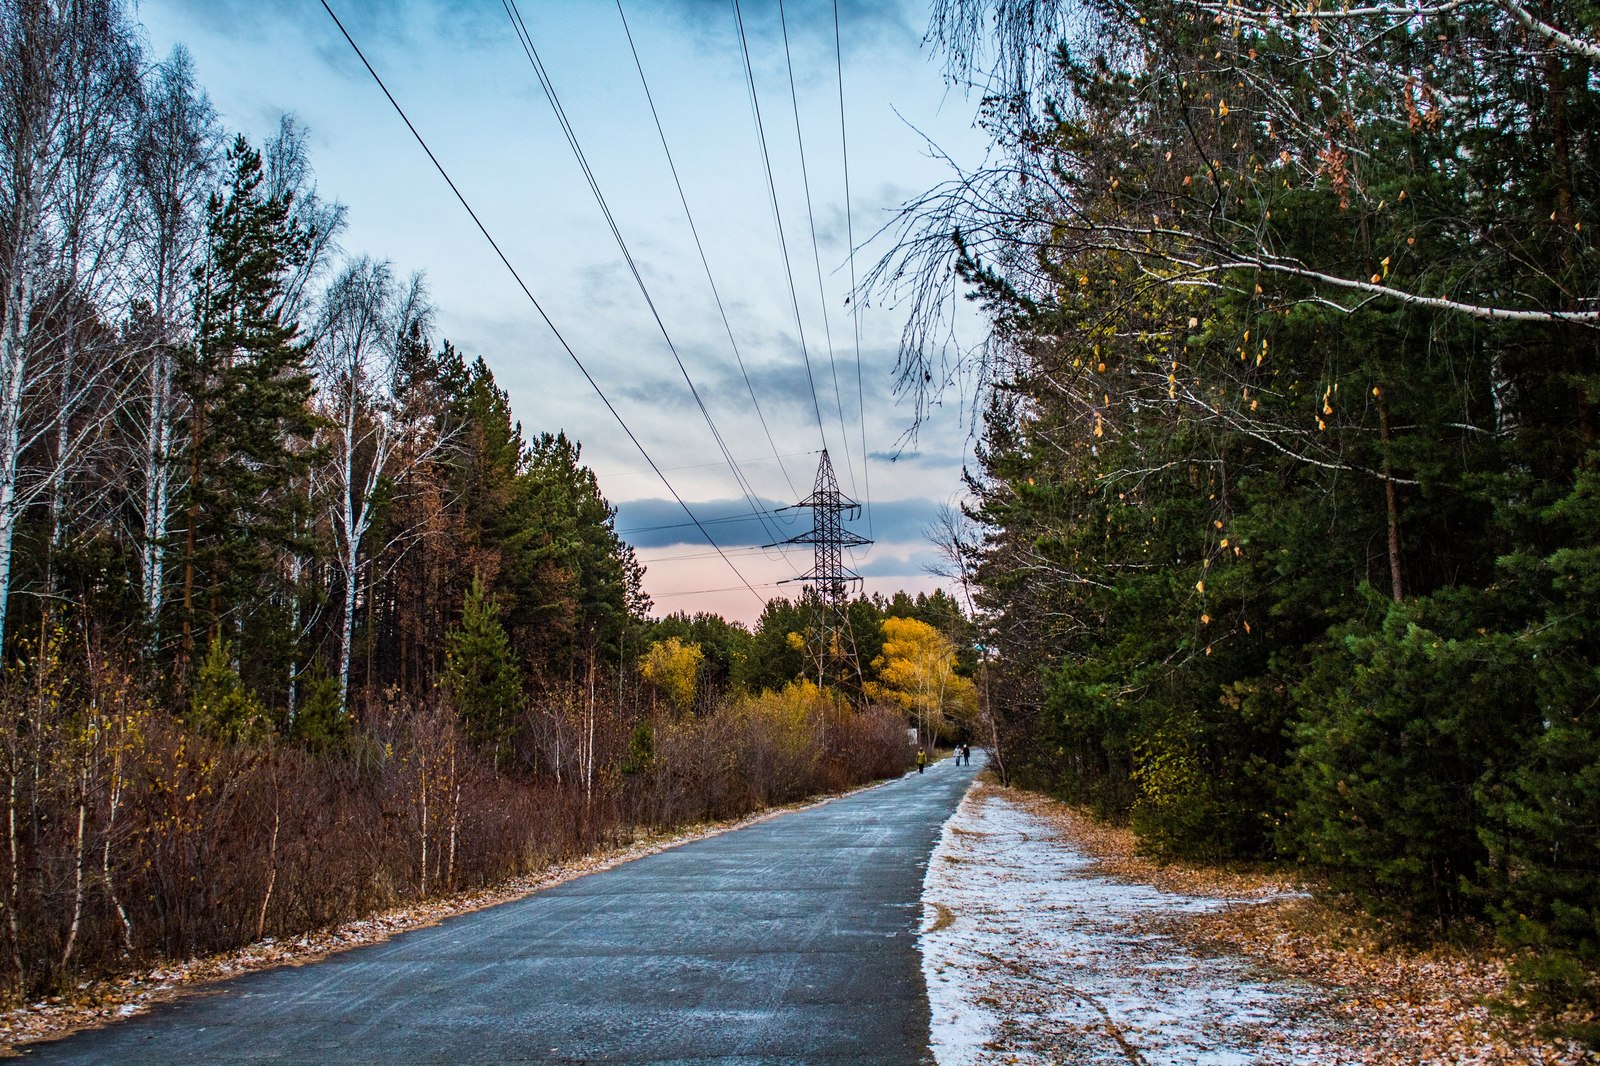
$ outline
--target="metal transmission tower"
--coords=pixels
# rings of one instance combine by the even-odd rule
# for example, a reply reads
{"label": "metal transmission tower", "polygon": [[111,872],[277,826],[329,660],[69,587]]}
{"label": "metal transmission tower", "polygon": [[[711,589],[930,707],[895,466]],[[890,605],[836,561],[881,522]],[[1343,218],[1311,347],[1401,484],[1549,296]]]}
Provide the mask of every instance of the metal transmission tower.
{"label": "metal transmission tower", "polygon": [[845,529],[843,522],[859,517],[861,505],[841,493],[827,450],[823,449],[812,494],[792,507],[813,511],[813,528],[782,543],[786,545],[813,544],[814,564],[810,573],[788,580],[810,583],[815,590],[816,638],[814,657],[819,689],[824,683],[827,662],[833,651],[835,639],[846,630],[845,606],[848,589],[861,581],[861,577],[843,565],[843,549],[870,545],[872,541]]}

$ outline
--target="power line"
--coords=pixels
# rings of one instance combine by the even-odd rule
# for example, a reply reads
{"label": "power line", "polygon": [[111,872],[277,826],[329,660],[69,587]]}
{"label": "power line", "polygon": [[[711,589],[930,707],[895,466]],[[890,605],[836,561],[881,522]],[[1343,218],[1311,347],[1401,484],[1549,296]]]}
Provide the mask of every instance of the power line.
{"label": "power line", "polygon": [[[648,565],[652,567],[662,563],[672,563],[702,560],[716,557],[715,552],[699,552],[694,553],[666,556],[655,556],[648,559]],[[760,554],[770,560],[776,557],[766,546],[753,545],[741,548],[731,548],[725,549],[731,554],[737,555],[754,556]]]}
{"label": "power line", "polygon": [[[653,474],[649,469],[631,469],[629,470],[595,471],[595,476],[599,479],[615,479]],[[746,465],[770,461],[774,459],[791,458],[819,454],[819,450],[810,450],[800,452],[784,453],[780,456],[764,456],[740,459],[740,463]],[[681,465],[661,468],[665,471],[673,472],[724,467],[725,463],[721,462]]]}
{"label": "power line", "polygon": [[595,176],[535,45],[517,6],[516,0],[502,0],[503,5],[539,83],[551,104],[562,130],[627,265],[717,445],[754,513],[759,510],[755,492],[729,449],[723,436],[693,381],[662,318]]}
{"label": "power line", "polygon": [[[739,590],[739,585],[721,588],[690,590],[653,594],[652,600],[690,596],[705,595]],[[773,582],[758,584],[758,588],[777,588],[782,583]]]}
{"label": "power line", "polygon": [[750,379],[705,251],[648,82],[622,4],[622,0],[616,0],[617,8],[653,119],[696,247],[729,341],[759,420],[792,495],[799,494],[782,460]]}
{"label": "power line", "polygon": [[[672,523],[641,527],[635,527],[617,531],[618,535],[629,535],[648,532],[653,532],[684,528],[702,528],[706,525],[748,522],[753,519],[748,515],[740,514],[730,516],[702,519],[686,523]],[[778,512],[773,510],[763,512],[770,517],[775,517]]]}
{"label": "power line", "polygon": [[748,591],[765,605],[766,600],[722,551],[663,473],[538,301],[448,173],[326,0],[319,1],[421,147],[546,325],[612,416],[685,513]]}
{"label": "power line", "polygon": [[842,50],[838,0],[833,0],[833,17],[835,33],[837,81],[839,102],[842,164],[844,183],[848,257],[850,276],[850,301],[854,338],[861,446],[863,457],[863,499],[870,538],[873,531],[870,485],[870,454],[866,441],[858,291],[854,260],[853,217],[851,196],[844,86],[842,71]]}
{"label": "power line", "polygon": [[825,341],[846,458],[847,471],[854,492],[855,486],[853,466],[831,334],[831,326],[816,229],[813,204],[809,184],[809,176],[790,45],[783,0],[777,0],[786,61],[802,180],[820,303],[823,320]]}
{"label": "power line", "polygon": [[797,289],[794,280],[764,126],[759,105],[759,99],[739,0],[732,0],[740,41],[748,88],[754,113],[771,205],[773,211],[784,269],[796,321],[799,340],[806,369],[817,425],[823,448],[827,449],[827,438],[808,350],[805,340],[803,321],[798,301]]}

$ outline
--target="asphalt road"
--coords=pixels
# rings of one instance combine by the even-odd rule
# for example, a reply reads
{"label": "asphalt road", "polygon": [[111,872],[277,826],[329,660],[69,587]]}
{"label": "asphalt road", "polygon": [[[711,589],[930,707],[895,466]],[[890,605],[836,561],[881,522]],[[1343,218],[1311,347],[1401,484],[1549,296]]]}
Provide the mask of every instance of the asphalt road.
{"label": "asphalt road", "polygon": [[928,770],[824,805],[682,846],[507,903],[301,967],[287,967],[239,978],[107,1028],[28,1048],[24,1059],[37,1063],[622,1063],[928,1063],[929,1011],[917,947],[922,879],[939,832],[977,771],[945,759]]}

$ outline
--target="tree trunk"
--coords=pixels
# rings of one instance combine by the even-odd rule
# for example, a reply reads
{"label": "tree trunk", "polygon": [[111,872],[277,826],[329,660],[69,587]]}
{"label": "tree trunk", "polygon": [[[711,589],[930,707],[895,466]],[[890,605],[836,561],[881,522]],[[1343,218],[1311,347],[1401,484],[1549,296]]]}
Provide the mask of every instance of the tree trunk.
{"label": "tree trunk", "polygon": [[32,302],[32,286],[24,280],[18,278],[7,290],[4,324],[0,328],[0,478],[0,651],[4,648],[7,624],[14,538],[18,519],[18,482],[21,437],[22,401],[26,368],[26,347],[28,343],[27,314]]}
{"label": "tree trunk", "polygon": [[261,905],[258,912],[254,939],[258,941],[264,937],[265,923],[273,894],[278,873],[278,844],[281,826],[281,807],[277,776],[277,769],[275,765],[273,773],[273,824],[269,842],[269,871]]}
{"label": "tree trunk", "polygon": [[1393,476],[1389,447],[1391,442],[1390,419],[1386,401],[1380,388],[1378,409],[1379,417],[1380,441],[1384,450],[1382,466],[1386,499],[1388,556],[1390,569],[1392,598],[1397,604],[1403,600],[1400,517],[1397,489]]}
{"label": "tree trunk", "polygon": [[349,691],[353,638],[354,611],[356,607],[359,572],[357,558],[357,543],[354,536],[349,536],[341,562],[344,575],[343,615],[341,624],[339,677],[341,714],[349,714]]}
{"label": "tree trunk", "polygon": [[125,956],[131,956],[134,949],[133,926],[117,891],[112,871],[111,854],[122,789],[122,752],[120,737],[111,755],[111,773],[108,785],[108,798],[107,821],[103,837],[101,858],[102,876],[108,897],[119,920]]}
{"label": "tree trunk", "polygon": [[8,876],[6,912],[11,950],[11,960],[18,995],[26,992],[26,975],[23,959],[18,911],[20,904],[21,857],[18,820],[19,788],[15,751],[11,755],[8,777],[7,833],[8,853]]}
{"label": "tree trunk", "polygon": [[448,891],[455,891],[455,869],[460,813],[461,785],[457,770],[457,739],[453,728],[449,740],[449,771],[452,791],[446,874],[446,886]]}
{"label": "tree trunk", "polygon": [[420,811],[421,821],[420,846],[420,878],[419,895],[425,898],[428,892],[429,837],[430,823],[429,791],[430,785],[427,769],[427,753],[419,752]]}
{"label": "tree trunk", "polygon": [[75,834],[74,839],[74,879],[72,915],[59,963],[59,973],[63,981],[67,978],[80,927],[85,899],[85,874],[88,768],[86,760],[79,772]]}
{"label": "tree trunk", "polygon": [[147,653],[153,654],[159,646],[161,614],[164,604],[165,540],[169,515],[171,470],[169,466],[172,441],[171,409],[172,359],[170,350],[163,344],[158,344],[150,368],[149,406],[146,417],[145,486],[143,505],[143,542],[141,546],[142,596],[148,630]]}

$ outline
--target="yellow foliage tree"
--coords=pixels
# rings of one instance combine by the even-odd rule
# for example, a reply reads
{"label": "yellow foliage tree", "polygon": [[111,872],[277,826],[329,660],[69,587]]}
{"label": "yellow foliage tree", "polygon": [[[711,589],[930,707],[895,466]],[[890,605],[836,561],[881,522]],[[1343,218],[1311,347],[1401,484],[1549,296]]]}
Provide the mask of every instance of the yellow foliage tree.
{"label": "yellow foliage tree", "polygon": [[642,676],[660,691],[678,712],[686,712],[692,707],[697,689],[698,675],[705,656],[699,644],[682,642],[678,637],[669,637],[666,641],[653,643],[643,658],[641,669]]}
{"label": "yellow foliage tree", "polygon": [[955,674],[957,647],[935,627],[915,619],[890,616],[881,623],[885,639],[882,653],[870,663],[878,677],[864,685],[868,697],[902,707],[926,736],[949,732],[951,725],[967,724],[979,710],[976,687],[972,680]]}

